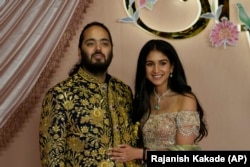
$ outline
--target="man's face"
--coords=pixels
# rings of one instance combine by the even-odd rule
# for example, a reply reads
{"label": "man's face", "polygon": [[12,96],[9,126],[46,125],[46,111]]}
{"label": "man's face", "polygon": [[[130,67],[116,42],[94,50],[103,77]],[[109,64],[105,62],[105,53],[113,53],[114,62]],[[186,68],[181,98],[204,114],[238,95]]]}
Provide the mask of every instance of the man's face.
{"label": "man's face", "polygon": [[84,35],[84,40],[81,47],[80,51],[82,64],[83,64],[84,68],[90,72],[95,74],[102,73],[106,72],[111,62],[113,57],[112,46],[108,33],[106,30],[99,26],[92,26],[85,31],[83,35]]}

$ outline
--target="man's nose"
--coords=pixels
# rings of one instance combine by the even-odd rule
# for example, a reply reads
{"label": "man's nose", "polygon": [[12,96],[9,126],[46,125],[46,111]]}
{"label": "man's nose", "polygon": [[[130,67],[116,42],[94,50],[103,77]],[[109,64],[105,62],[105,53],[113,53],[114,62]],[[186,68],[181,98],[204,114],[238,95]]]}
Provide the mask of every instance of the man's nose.
{"label": "man's nose", "polygon": [[101,49],[101,43],[100,42],[96,42],[96,48],[94,48],[98,51],[102,50]]}

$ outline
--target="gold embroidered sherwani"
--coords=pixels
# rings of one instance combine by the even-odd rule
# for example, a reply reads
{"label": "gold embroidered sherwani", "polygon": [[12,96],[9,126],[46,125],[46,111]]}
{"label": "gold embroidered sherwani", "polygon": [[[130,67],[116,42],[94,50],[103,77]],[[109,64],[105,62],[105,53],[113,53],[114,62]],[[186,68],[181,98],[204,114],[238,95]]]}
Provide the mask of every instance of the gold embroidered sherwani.
{"label": "gold embroidered sherwani", "polygon": [[130,144],[135,147],[137,135],[129,117],[130,112],[132,109],[132,93],[129,87],[119,80],[109,75],[107,75],[106,83],[100,83],[93,77],[89,75],[81,68],[76,74],[52,88],[48,91],[43,101],[40,125],[40,150],[43,167],[104,167],[115,166],[119,167],[128,166],[141,166],[140,162],[132,161],[125,163],[119,163],[111,161],[107,153],[109,148],[117,146],[122,143]]}

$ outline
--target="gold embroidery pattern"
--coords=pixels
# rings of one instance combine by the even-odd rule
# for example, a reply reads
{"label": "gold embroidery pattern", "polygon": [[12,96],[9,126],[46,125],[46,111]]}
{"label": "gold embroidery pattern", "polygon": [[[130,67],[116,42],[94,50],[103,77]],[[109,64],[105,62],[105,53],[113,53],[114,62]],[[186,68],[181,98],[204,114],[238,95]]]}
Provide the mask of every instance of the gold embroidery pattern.
{"label": "gold embroidery pattern", "polygon": [[121,167],[126,166],[140,166],[140,163],[133,161],[126,163],[119,163],[111,161],[107,154],[108,149],[122,143],[126,143],[135,146],[136,144],[136,137],[135,129],[129,117],[129,111],[131,111],[132,103],[132,93],[130,88],[118,79],[111,77],[108,84],[104,83],[100,83],[92,77],[86,74],[81,68],[77,74],[58,84],[49,90],[44,99],[40,125],[40,146],[42,163],[44,166],[63,167],[72,167],[113,166]]}

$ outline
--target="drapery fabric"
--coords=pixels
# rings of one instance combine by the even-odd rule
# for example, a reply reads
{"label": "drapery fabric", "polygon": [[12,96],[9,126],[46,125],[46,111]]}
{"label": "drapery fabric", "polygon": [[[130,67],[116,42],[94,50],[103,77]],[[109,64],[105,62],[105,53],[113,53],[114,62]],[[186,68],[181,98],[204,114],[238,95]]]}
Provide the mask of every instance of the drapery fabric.
{"label": "drapery fabric", "polygon": [[32,112],[31,105],[35,103],[39,96],[46,87],[49,81],[51,75],[56,67],[59,66],[59,61],[74,34],[78,24],[82,21],[86,9],[93,0],[0,0],[0,149],[6,144],[15,131],[17,131],[20,126],[29,113]]}

